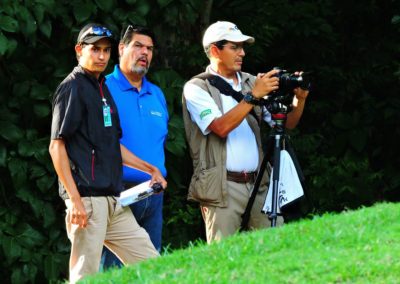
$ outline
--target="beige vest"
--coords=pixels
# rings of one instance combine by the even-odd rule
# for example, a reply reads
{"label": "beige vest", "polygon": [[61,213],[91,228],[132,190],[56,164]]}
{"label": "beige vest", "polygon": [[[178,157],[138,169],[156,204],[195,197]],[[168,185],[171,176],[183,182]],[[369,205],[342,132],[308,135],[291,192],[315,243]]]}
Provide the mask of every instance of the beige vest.
{"label": "beige vest", "polygon": [[[190,114],[188,111],[184,95],[182,95],[183,112],[184,124],[191,157],[193,161],[193,173],[190,184],[188,194],[188,200],[197,201],[205,205],[221,207],[227,207],[227,200],[226,153],[226,138],[222,138],[211,131],[207,136],[203,134],[197,124],[191,120]],[[223,114],[223,110],[219,90],[213,86],[206,80],[195,78],[189,81],[209,93]],[[261,164],[263,156],[261,144],[260,129],[257,121],[253,115],[247,114],[246,119],[256,138],[259,154],[259,164]],[[240,72],[242,83],[242,94],[250,92],[254,85],[254,77],[247,73]],[[259,190],[262,191],[266,189],[269,182],[269,174],[264,174]],[[255,106],[254,108],[257,116],[261,116],[261,107]]]}

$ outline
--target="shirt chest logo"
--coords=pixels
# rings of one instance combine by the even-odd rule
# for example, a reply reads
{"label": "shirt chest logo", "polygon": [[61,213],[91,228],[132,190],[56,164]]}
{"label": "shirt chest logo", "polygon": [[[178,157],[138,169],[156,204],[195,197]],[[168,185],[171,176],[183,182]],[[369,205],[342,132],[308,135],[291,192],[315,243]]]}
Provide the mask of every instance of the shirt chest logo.
{"label": "shirt chest logo", "polygon": [[151,112],[149,112],[153,115],[157,115],[156,116],[162,117],[162,113],[161,113],[157,111],[151,110]]}

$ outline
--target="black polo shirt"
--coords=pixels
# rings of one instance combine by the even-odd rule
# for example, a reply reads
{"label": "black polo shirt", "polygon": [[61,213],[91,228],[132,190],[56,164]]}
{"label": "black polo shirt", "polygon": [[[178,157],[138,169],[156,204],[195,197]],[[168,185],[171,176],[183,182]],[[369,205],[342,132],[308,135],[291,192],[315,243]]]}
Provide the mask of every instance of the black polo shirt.
{"label": "black polo shirt", "polygon": [[[64,80],[58,87],[53,98],[52,115],[51,139],[64,139],[66,143],[66,149],[70,162],[72,174],[81,197],[94,196],[119,196],[122,189],[122,162],[119,139],[123,137],[116,105],[105,83],[105,77],[101,75],[99,80],[85,72],[81,66],[77,66]],[[111,109],[112,126],[105,127],[103,115],[103,104],[102,97],[106,98],[106,103]],[[59,188],[60,196],[64,199],[69,198],[64,186],[59,181]]]}

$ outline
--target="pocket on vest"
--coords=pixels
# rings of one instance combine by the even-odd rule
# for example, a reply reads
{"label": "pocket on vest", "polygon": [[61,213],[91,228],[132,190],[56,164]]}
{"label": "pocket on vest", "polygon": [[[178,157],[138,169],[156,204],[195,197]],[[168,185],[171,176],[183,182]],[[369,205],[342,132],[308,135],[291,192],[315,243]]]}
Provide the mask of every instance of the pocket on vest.
{"label": "pocket on vest", "polygon": [[200,201],[217,203],[222,201],[222,197],[221,174],[221,170],[217,167],[213,167],[213,168],[201,170],[197,177],[192,177],[195,179],[194,183],[193,192],[193,196]]}

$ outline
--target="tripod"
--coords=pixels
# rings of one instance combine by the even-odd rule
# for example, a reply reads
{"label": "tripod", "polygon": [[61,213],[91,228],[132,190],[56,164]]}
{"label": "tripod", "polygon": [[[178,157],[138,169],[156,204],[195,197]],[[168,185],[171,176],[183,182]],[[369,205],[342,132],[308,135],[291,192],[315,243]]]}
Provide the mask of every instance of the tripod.
{"label": "tripod", "polygon": [[[240,227],[240,231],[244,231],[248,229],[248,224],[250,217],[250,212],[257,194],[268,160],[268,154],[273,152],[273,176],[272,197],[271,212],[268,217],[271,221],[271,227],[276,227],[278,199],[278,189],[280,174],[280,153],[282,149],[287,150],[295,166],[300,181],[304,181],[304,176],[301,169],[290,142],[290,138],[286,133],[286,124],[288,108],[271,108],[270,111],[275,125],[267,141],[262,162],[257,176],[254,185],[252,193],[242,217],[242,222]],[[263,211],[266,215],[268,213]]]}

